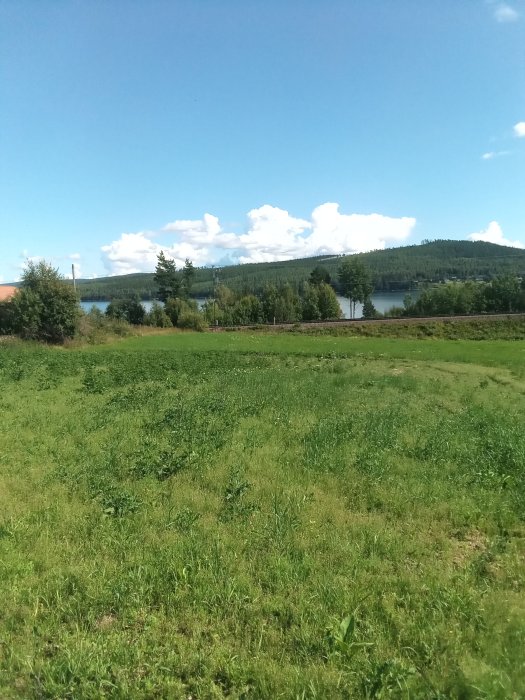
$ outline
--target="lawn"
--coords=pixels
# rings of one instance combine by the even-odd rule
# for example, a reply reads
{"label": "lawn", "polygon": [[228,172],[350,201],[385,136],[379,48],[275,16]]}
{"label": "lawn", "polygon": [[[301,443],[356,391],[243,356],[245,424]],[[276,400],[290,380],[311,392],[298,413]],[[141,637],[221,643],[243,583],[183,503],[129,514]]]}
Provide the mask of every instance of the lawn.
{"label": "lawn", "polygon": [[0,698],[291,698],[520,698],[525,696],[525,526],[524,347],[523,341],[418,340],[246,333],[175,333],[122,340],[112,345],[67,350],[12,343],[0,344],[0,445]]}

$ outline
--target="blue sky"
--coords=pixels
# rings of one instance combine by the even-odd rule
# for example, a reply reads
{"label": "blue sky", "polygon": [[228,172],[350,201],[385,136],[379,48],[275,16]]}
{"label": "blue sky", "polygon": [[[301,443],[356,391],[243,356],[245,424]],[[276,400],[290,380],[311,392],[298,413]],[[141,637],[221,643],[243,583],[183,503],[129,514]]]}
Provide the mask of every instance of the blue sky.
{"label": "blue sky", "polygon": [[160,248],[180,262],[188,257],[198,264],[284,259],[322,253],[333,254],[415,243],[431,238],[480,238],[525,246],[525,0],[285,0],[82,0],[0,0],[0,282],[17,280],[25,259],[43,257],[68,274],[73,260],[84,277],[152,270]]}

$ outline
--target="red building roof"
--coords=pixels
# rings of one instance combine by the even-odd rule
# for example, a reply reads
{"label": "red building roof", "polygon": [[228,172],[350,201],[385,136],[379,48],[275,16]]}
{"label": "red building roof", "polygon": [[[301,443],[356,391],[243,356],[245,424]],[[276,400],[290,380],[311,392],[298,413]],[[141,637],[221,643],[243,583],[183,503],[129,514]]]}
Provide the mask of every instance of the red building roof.
{"label": "red building roof", "polygon": [[0,285],[0,301],[4,301],[8,300],[13,297],[17,290],[17,287],[8,285]]}

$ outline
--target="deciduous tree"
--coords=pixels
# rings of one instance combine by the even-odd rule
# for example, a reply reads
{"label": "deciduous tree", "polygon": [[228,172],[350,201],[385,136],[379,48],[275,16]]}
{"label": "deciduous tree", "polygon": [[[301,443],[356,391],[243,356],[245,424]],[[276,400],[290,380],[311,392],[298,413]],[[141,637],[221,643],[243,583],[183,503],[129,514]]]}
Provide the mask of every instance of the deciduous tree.
{"label": "deciduous tree", "polygon": [[134,295],[127,298],[114,300],[110,302],[105,312],[107,317],[124,320],[133,325],[140,325],[144,323],[145,317],[145,307],[141,304],[137,295]]}
{"label": "deciduous tree", "polygon": [[373,290],[369,271],[361,261],[356,256],[352,256],[345,259],[339,268],[338,273],[342,293],[349,301],[350,318],[355,318],[355,310],[357,302],[362,303],[369,297]]}
{"label": "deciduous tree", "polygon": [[67,283],[57,270],[43,260],[37,263],[28,260],[27,266],[22,275],[21,289],[16,293],[11,302],[12,306],[12,322],[13,330],[24,338],[41,340],[52,343],[61,343],[74,336],[81,311],[77,295],[72,286]]}

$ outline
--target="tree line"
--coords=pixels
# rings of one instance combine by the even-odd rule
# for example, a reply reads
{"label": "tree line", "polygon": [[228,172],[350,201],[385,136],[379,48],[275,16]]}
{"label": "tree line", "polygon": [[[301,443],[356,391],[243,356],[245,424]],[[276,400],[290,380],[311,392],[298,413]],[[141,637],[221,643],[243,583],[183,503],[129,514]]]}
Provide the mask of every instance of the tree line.
{"label": "tree line", "polygon": [[488,282],[450,282],[434,287],[425,288],[416,300],[412,299],[410,295],[405,296],[404,308],[401,313],[406,316],[465,315],[487,313],[508,313],[525,312],[525,280],[521,280],[513,275],[501,275]]}
{"label": "tree line", "polygon": [[[203,324],[220,325],[246,325],[264,323],[276,323],[295,322],[303,320],[323,320],[340,318],[341,312],[335,292],[330,283],[330,275],[319,268],[313,271],[309,280],[304,282],[298,290],[286,283],[278,285],[267,284],[259,295],[231,289],[218,281],[217,275],[212,293],[200,311],[190,297],[194,273],[192,263],[187,260],[182,271],[177,271],[173,260],[169,260],[162,251],[158,257],[154,278],[157,285],[157,297],[164,305],[162,310],[173,325],[198,328]],[[157,320],[165,326],[165,318],[155,309]]]}
{"label": "tree line", "polygon": [[[20,290],[8,301],[0,302],[0,334],[13,333],[25,338],[60,344],[75,335],[83,318],[100,327],[103,318],[127,324],[188,328],[203,330],[210,325],[240,325],[286,323],[338,319],[342,316],[335,290],[336,285],[348,301],[350,318],[354,318],[357,303],[363,304],[364,318],[380,318],[371,301],[373,286],[371,273],[358,256],[349,256],[342,261],[337,269],[337,278],[333,280],[328,269],[321,265],[316,265],[297,290],[289,283],[266,285],[261,294],[244,293],[230,288],[217,280],[212,294],[200,310],[191,295],[195,271],[192,262],[187,259],[181,271],[162,251],[158,257],[155,275],[157,302],[147,313],[137,294],[111,301],[104,315],[94,308],[87,316],[81,311],[77,292],[46,262],[29,262],[22,276]],[[471,314],[525,312],[525,281],[511,274],[503,274],[489,281],[450,282],[426,288],[414,299],[407,293],[403,308],[392,309],[389,315],[408,316],[465,315]]]}
{"label": "tree line", "polygon": [[191,261],[187,260],[182,270],[177,270],[175,262],[160,252],[153,278],[157,285],[156,296],[164,305],[155,304],[147,314],[136,295],[125,299],[114,300],[107,306],[106,316],[128,321],[133,324],[146,324],[164,327],[174,326],[195,328],[199,329],[208,324],[225,326],[261,324],[292,323],[302,321],[318,321],[339,319],[342,314],[334,287],[337,283],[349,302],[350,317],[355,317],[356,303],[365,303],[365,311],[369,310],[370,316],[376,315],[369,298],[373,290],[369,271],[357,257],[346,258],[337,269],[337,281],[333,280],[325,267],[317,265],[297,289],[288,283],[266,284],[261,293],[256,294],[235,290],[219,282],[216,275],[213,292],[200,310],[190,296],[195,272]]}
{"label": "tree line", "polygon": [[[327,256],[268,263],[253,263],[225,266],[219,270],[222,283],[237,293],[248,294],[261,294],[266,286],[271,284],[277,287],[289,283],[298,294],[302,284],[308,280],[312,268],[322,265],[330,275],[336,292],[342,293],[338,276],[338,269],[345,260],[357,258],[370,271],[371,283],[376,291],[395,291],[419,288],[428,283],[436,283],[452,279],[464,280],[468,279],[488,281],[494,277],[506,274],[525,276],[525,251],[483,242],[436,240],[417,245],[399,247],[348,256]],[[123,276],[80,281],[78,287],[83,299],[111,299],[137,294],[142,299],[156,299],[157,288],[153,273],[137,273]],[[192,296],[207,297],[213,295],[215,270],[211,268],[195,268],[191,291]]]}

